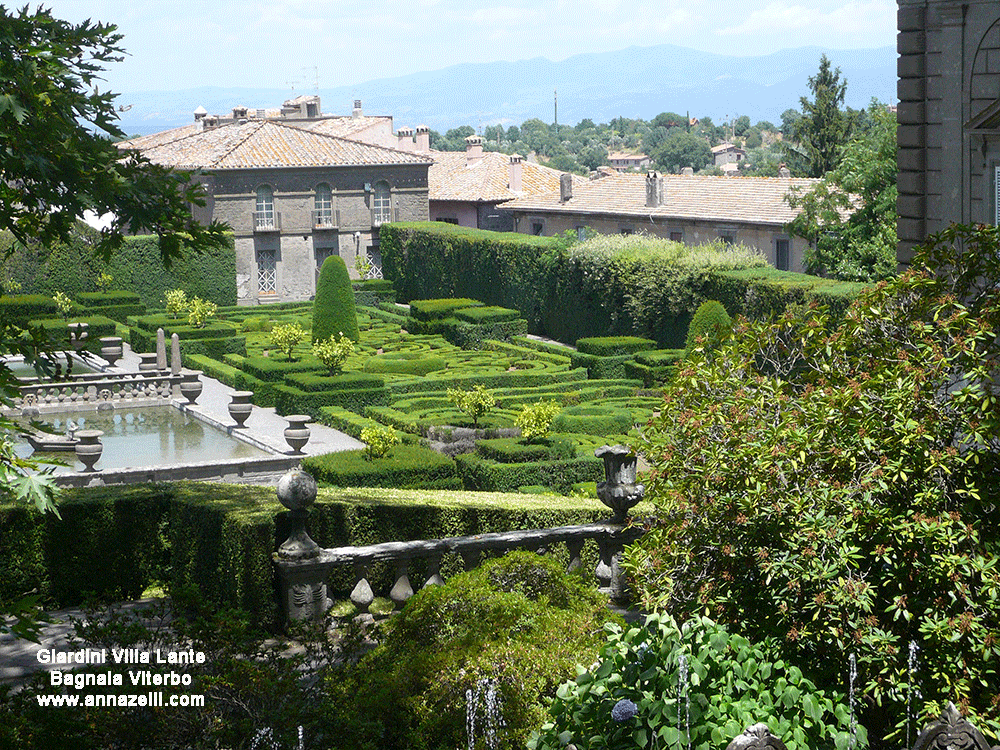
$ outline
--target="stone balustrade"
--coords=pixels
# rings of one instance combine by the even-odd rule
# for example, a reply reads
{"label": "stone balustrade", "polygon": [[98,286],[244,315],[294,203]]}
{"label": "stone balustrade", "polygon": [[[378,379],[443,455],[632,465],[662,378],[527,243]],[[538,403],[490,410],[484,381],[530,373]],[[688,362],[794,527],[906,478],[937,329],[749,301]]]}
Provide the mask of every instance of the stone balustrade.
{"label": "stone balustrade", "polygon": [[543,551],[555,544],[565,543],[569,551],[569,570],[580,568],[582,550],[587,539],[597,541],[599,560],[595,572],[599,586],[614,599],[622,599],[625,595],[623,580],[618,568],[618,558],[624,547],[639,538],[643,532],[640,528],[610,523],[589,524],[426,540],[391,542],[367,546],[345,547],[312,550],[307,556],[274,554],[282,602],[288,620],[308,619],[321,616],[330,603],[327,597],[326,581],[332,569],[338,566],[347,566],[354,570],[355,586],[349,598],[361,612],[367,612],[375,594],[368,580],[370,567],[377,562],[388,562],[395,570],[394,583],[387,595],[399,609],[414,593],[409,571],[415,560],[422,561],[427,572],[423,586],[441,584],[441,562],[445,555],[452,553],[461,556],[466,570],[474,568],[484,556],[501,554],[514,550]]}
{"label": "stone balustrade", "polygon": [[6,409],[5,413],[20,414],[37,414],[67,410],[100,408],[103,404],[109,407],[126,406],[144,406],[167,403],[184,378],[184,373],[173,375],[168,372],[143,372],[139,373],[91,374],[76,376],[66,382],[29,382],[20,386],[18,395],[12,400],[12,408]]}

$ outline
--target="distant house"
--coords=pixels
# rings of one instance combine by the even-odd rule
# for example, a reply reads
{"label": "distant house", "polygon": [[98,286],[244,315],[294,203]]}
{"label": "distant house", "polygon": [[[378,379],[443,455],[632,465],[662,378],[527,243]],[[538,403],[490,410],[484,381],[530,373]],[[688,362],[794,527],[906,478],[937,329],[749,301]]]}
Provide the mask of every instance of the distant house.
{"label": "distant house", "polygon": [[120,147],[139,151],[156,164],[193,171],[207,193],[207,206],[195,209],[196,218],[207,222],[216,218],[231,225],[235,236],[238,304],[245,305],[308,299],[314,295],[319,266],[330,255],[340,255],[351,269],[359,255],[367,253],[379,264],[378,229],[383,222],[428,219],[428,171],[432,163],[430,157],[371,142],[396,143],[391,118],[364,118],[357,101],[352,117],[321,117],[318,97],[302,97],[285,103],[281,111],[235,108],[231,116],[214,117],[199,110],[192,125],[123,142]]}
{"label": "distant house", "polygon": [[746,158],[746,151],[740,147],[732,143],[724,142],[711,148],[715,166],[720,167],[725,173],[733,173],[738,171],[740,162]]}
{"label": "distant house", "polygon": [[647,155],[639,153],[613,152],[608,155],[608,164],[612,167],[619,171],[640,170],[647,168],[651,163],[651,158]]}
{"label": "distant house", "polygon": [[742,243],[758,249],[775,268],[802,272],[805,240],[790,236],[783,227],[797,215],[783,198],[793,186],[807,191],[819,181],[805,178],[720,177],[685,175],[661,175],[651,172],[645,175],[614,174],[582,183],[565,181],[562,190],[536,196],[523,196],[503,206],[513,214],[516,232],[550,236],[574,229],[581,237],[587,228],[603,234],[628,234],[640,232],[693,245],[718,240],[728,243]]}

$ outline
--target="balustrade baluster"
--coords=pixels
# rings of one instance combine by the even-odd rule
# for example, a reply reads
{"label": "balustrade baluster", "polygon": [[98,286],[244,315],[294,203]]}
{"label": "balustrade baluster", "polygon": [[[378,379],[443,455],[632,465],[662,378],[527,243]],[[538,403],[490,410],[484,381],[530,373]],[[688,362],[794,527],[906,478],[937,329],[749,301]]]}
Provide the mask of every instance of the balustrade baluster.
{"label": "balustrade baluster", "polygon": [[396,580],[390,592],[390,598],[394,603],[396,610],[401,609],[408,599],[412,597],[414,593],[409,580],[408,573],[409,559],[403,558],[396,562]]}
{"label": "balustrade baluster", "polygon": [[443,585],[444,581],[440,573],[440,569],[442,558],[439,556],[434,556],[427,559],[427,566],[428,578],[424,584],[424,588],[435,585]]}
{"label": "balustrade baluster", "polygon": [[350,595],[351,600],[361,613],[368,613],[370,605],[374,599],[373,593],[367,578],[369,565],[370,561],[366,559],[356,562],[354,568],[355,570],[356,584]]}
{"label": "balustrade baluster", "polygon": [[606,538],[602,537],[597,539],[599,550],[599,561],[595,572],[598,580],[598,587],[602,589],[606,589],[610,588],[612,573],[612,558],[614,553],[613,544]]}
{"label": "balustrade baluster", "polygon": [[567,541],[567,547],[570,559],[567,569],[570,573],[577,570],[582,566],[582,551],[584,546],[585,540],[581,539],[572,539]]}

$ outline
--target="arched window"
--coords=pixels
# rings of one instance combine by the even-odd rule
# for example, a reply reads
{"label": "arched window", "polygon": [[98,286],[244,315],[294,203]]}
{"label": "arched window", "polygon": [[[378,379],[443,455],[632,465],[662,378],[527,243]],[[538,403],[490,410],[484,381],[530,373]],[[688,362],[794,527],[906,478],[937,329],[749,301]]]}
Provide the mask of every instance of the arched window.
{"label": "arched window", "polygon": [[254,215],[254,223],[255,229],[272,229],[276,226],[274,206],[273,191],[269,185],[262,185],[257,188],[256,193],[256,203]]}
{"label": "arched window", "polygon": [[332,190],[329,184],[321,183],[316,187],[313,219],[315,227],[332,227],[335,225],[333,208],[333,197]]}
{"label": "arched window", "polygon": [[392,221],[391,212],[391,201],[390,188],[388,183],[384,181],[375,182],[373,189],[372,206],[372,220],[373,226],[379,226],[383,223]]}

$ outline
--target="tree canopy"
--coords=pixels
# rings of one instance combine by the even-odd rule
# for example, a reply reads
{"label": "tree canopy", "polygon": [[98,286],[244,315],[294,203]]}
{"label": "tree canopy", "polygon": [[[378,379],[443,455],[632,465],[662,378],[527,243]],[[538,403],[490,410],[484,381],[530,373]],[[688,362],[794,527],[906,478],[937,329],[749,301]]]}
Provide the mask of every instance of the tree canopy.
{"label": "tree canopy", "polygon": [[792,138],[802,150],[809,163],[810,177],[821,177],[834,168],[838,160],[838,150],[850,135],[852,120],[850,112],[840,110],[846,93],[847,81],[841,79],[840,68],[832,69],[830,61],[825,54],[821,57],[819,71],[808,79],[808,86],[814,97],[812,101],[805,97],[801,97],[802,116],[789,121]]}

